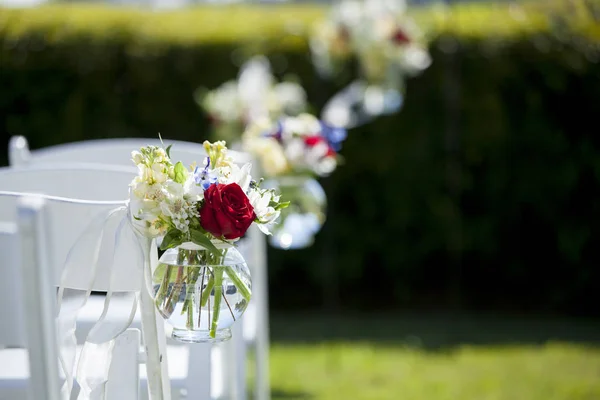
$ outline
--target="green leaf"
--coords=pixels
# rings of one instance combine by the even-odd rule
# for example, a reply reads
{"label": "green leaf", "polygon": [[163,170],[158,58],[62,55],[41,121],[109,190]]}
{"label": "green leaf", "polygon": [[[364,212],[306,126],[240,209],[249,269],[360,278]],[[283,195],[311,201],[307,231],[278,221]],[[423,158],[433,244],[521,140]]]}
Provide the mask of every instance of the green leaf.
{"label": "green leaf", "polygon": [[166,153],[169,158],[171,158],[170,154],[170,150],[172,146],[172,144],[168,146],[165,150]]}
{"label": "green leaf", "polygon": [[274,206],[273,206],[276,211],[289,207],[288,206],[292,203],[289,201],[281,203],[280,203]]}
{"label": "green leaf", "polygon": [[184,166],[182,162],[177,162],[177,163],[174,168],[174,178],[175,182],[182,184],[187,180],[188,172],[186,168]]}
{"label": "green leaf", "polygon": [[160,248],[162,250],[166,250],[177,246],[183,243],[183,238],[180,231],[174,228],[168,230],[161,243]]}
{"label": "green leaf", "polygon": [[222,254],[206,235],[199,231],[195,230],[190,230],[190,233],[192,242],[196,244],[205,248],[211,252],[216,256],[220,257]]}

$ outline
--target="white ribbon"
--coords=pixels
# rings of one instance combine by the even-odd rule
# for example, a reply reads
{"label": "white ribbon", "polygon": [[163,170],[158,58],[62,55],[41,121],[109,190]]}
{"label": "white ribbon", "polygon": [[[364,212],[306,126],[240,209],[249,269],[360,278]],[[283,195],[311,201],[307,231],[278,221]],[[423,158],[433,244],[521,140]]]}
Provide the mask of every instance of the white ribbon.
{"label": "white ribbon", "polygon": [[[124,244],[129,238],[129,246],[136,249],[139,260],[139,273],[131,279],[143,279],[141,268],[144,254],[140,244],[129,222],[128,206],[124,205],[97,216],[90,224],[71,249],[66,259],[61,278],[58,295],[58,314],[56,319],[60,349],[59,354],[60,363],[65,376],[65,381],[61,389],[61,399],[69,400],[72,392],[75,378],[80,386],[79,400],[99,400],[104,398],[115,339],[130,326],[137,309],[137,295],[133,292],[113,292],[111,288],[115,286],[118,277],[115,260]],[[75,374],[76,347],[77,343],[75,332],[78,313],[85,305],[98,278],[99,265],[107,266],[110,279],[105,299],[103,312],[88,334],[80,355]],[[108,245],[102,253],[105,234],[108,227],[116,218],[120,218],[119,224],[115,232],[112,246]],[[81,277],[81,273],[87,273],[85,290],[69,288],[68,282],[72,274],[77,274]],[[110,301],[118,298],[117,307]],[[146,285],[142,284],[142,290],[146,290]],[[82,269],[82,265],[90,267]]]}

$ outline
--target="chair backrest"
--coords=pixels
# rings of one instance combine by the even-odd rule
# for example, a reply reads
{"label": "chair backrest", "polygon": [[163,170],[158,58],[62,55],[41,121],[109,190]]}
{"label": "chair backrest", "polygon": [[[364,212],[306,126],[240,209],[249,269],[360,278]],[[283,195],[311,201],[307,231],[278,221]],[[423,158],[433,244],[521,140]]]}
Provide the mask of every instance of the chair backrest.
{"label": "chair backrest", "polygon": [[[80,206],[76,201],[64,199],[44,199],[38,196],[24,196],[12,193],[0,192],[0,203],[5,210],[12,202],[15,209],[16,222],[0,222],[0,252],[3,256],[0,265],[3,279],[0,280],[0,316],[2,323],[0,330],[0,347],[16,347],[28,349],[29,368],[29,380],[27,387],[30,399],[60,400],[58,364],[58,355],[55,319],[56,311],[56,290],[51,286],[50,256],[51,252],[48,246],[54,233],[48,211],[52,204],[58,204]],[[107,384],[107,399],[138,399],[139,377],[139,353],[141,337],[139,330],[129,329],[116,339]],[[63,225],[55,220],[54,224]]]}
{"label": "chair backrest", "polygon": [[[170,152],[172,160],[181,161],[186,166],[196,162],[201,163],[206,154],[202,144],[179,141],[164,140],[164,144],[158,139],[136,138],[90,140],[57,145],[31,151],[29,149],[27,140],[21,136],[16,136],[11,138],[9,146],[9,161],[11,166],[72,162],[91,163],[114,165],[132,166],[131,152],[147,145],[164,146],[173,145]],[[251,161],[251,157],[245,153],[230,150],[229,154],[235,163],[242,164]]]}
{"label": "chair backrest", "polygon": [[15,223],[3,222],[0,226],[0,247],[3,257],[0,266],[3,278],[0,289],[0,314],[2,318],[2,327],[0,331],[0,346],[28,347],[30,378],[29,387],[29,399],[39,399],[58,400],[60,392],[57,357],[58,353],[54,315],[55,292],[48,284],[47,251],[45,234],[47,226],[44,200],[39,198],[19,197],[13,206],[17,218]]}
{"label": "chair backrest", "polygon": [[[94,165],[62,166],[57,164],[50,166],[36,166],[20,168],[0,168],[0,192],[34,193],[61,197],[48,200],[47,209],[49,224],[48,244],[51,250],[50,261],[52,272],[51,279],[57,286],[61,278],[62,268],[69,252],[75,243],[90,227],[90,221],[100,227],[104,218],[112,210],[125,204],[129,184],[135,175],[137,169]],[[121,279],[113,280],[112,291],[136,291],[140,289],[141,281],[132,277],[139,273],[139,254],[133,233],[126,229],[121,239],[126,245],[121,244],[115,260]],[[111,280],[108,264],[113,262],[111,256],[116,245],[115,236],[121,220],[113,218],[106,223],[98,264],[98,275],[93,290],[100,291],[107,291]],[[11,222],[16,221],[15,206],[18,196],[0,196],[0,221]],[[76,289],[87,289],[89,283],[87,278],[89,265],[81,265],[80,275],[74,274],[66,278],[65,286]],[[74,259],[86,259],[86,255],[73,252],[70,257],[82,257]]]}

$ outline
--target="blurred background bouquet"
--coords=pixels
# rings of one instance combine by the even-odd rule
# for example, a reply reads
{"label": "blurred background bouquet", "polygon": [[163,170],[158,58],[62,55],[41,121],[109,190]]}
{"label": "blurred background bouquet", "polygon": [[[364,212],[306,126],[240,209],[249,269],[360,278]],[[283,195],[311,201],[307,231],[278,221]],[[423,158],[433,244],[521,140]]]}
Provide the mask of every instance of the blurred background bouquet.
{"label": "blurred background bouquet", "polygon": [[276,188],[279,194],[294,203],[282,212],[282,222],[274,228],[270,241],[273,246],[286,249],[308,247],[313,243],[315,234],[319,231],[325,220],[326,214],[326,194],[315,178],[329,175],[335,170],[341,159],[339,153],[342,141],[346,139],[347,134],[345,129],[330,126],[309,114],[301,114],[296,117],[285,116],[274,120],[266,118],[259,119],[249,125],[244,133],[242,141],[244,150],[252,154],[259,162],[266,177],[271,178],[265,183],[266,187]]}
{"label": "blurred background bouquet", "polygon": [[212,137],[232,144],[232,149],[239,149],[239,142],[241,134],[249,123],[258,118],[277,118],[284,115],[296,115],[307,110],[308,104],[305,90],[299,83],[292,81],[286,81],[278,82],[272,73],[268,59],[263,56],[256,56],[248,61],[241,67],[236,80],[229,80],[211,91],[203,87],[197,89],[194,96],[197,102],[208,116],[212,126]]}

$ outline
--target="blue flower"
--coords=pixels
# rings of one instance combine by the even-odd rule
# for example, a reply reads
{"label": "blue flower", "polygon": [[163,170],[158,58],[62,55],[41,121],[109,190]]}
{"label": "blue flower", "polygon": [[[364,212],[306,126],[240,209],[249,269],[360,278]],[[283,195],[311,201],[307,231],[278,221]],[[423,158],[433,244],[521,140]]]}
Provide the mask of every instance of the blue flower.
{"label": "blue flower", "polygon": [[341,144],[347,137],[347,133],[346,129],[332,126],[328,125],[321,121],[321,134],[327,141],[332,148],[337,152],[341,150]]}
{"label": "blue flower", "polygon": [[272,129],[263,133],[263,137],[270,137],[274,138],[279,141],[281,141],[282,137],[283,129],[283,125],[281,121],[282,120],[280,120],[276,122],[276,126]]}
{"label": "blue flower", "polygon": [[205,190],[213,184],[217,182],[217,176],[213,172],[209,171],[210,162],[210,158],[207,156],[204,168],[196,167],[194,171],[193,177],[196,184],[202,186],[203,190]]}

